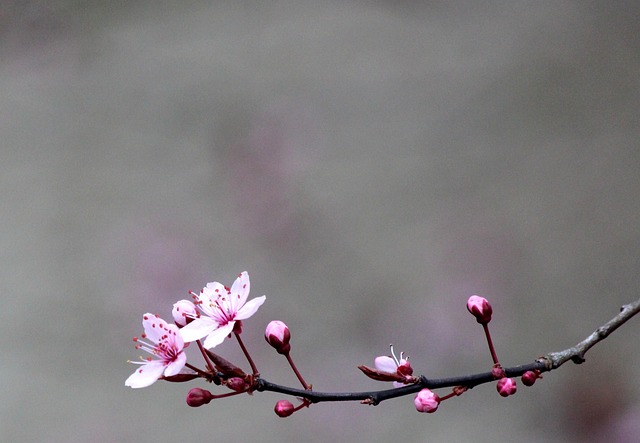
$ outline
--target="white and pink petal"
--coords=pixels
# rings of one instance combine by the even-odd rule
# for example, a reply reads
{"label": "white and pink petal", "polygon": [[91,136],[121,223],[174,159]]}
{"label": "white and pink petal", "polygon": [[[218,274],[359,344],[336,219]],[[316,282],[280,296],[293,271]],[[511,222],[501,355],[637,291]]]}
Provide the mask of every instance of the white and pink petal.
{"label": "white and pink petal", "polygon": [[205,316],[201,316],[188,324],[179,330],[181,337],[184,342],[192,342],[202,338],[212,333],[219,326],[216,320],[210,317]]}
{"label": "white and pink petal", "polygon": [[225,325],[219,327],[215,330],[209,333],[203,344],[206,349],[211,349],[218,345],[222,343],[227,336],[232,332],[235,325],[235,321],[231,321]]}
{"label": "white and pink petal", "polygon": [[125,382],[125,386],[128,386],[132,388],[143,388],[149,386],[159,379],[163,372],[165,367],[163,362],[159,360],[153,360],[144,364],[140,367],[132,374],[128,378]]}
{"label": "white and pink petal", "polygon": [[245,304],[238,310],[234,316],[235,320],[244,320],[252,316],[266,300],[266,296],[262,295],[264,296],[254,298]]}

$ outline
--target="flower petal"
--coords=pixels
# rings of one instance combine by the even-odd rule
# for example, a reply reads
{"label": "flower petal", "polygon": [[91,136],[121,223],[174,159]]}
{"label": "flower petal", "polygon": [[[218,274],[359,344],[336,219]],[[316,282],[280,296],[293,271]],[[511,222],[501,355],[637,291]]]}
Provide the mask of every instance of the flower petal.
{"label": "flower petal", "polygon": [[230,290],[230,297],[232,312],[236,312],[238,309],[244,305],[247,299],[250,292],[250,281],[248,273],[245,271],[240,274],[234,282]]}
{"label": "flower petal", "polygon": [[199,307],[202,311],[202,312],[208,316],[217,318],[220,314],[217,302],[219,298],[227,295],[227,291],[223,285],[217,282],[210,282],[203,288],[202,292],[198,295]]}
{"label": "flower petal", "polygon": [[226,337],[232,332],[236,321],[232,321],[225,325],[220,327],[209,334],[205,340],[203,344],[205,348],[209,349],[213,348],[223,342]]}
{"label": "flower petal", "polygon": [[395,374],[397,371],[397,366],[395,362],[391,357],[385,356],[380,356],[375,358],[374,362],[375,368],[379,371]]}
{"label": "flower petal", "polygon": [[218,327],[218,323],[210,317],[202,316],[192,321],[182,328],[179,331],[184,342],[192,342],[210,334],[212,332]]}
{"label": "flower petal", "polygon": [[264,302],[266,300],[266,296],[262,295],[264,296],[254,298],[242,306],[237,312],[235,316],[235,320],[243,320],[248,318],[252,316]]}
{"label": "flower petal", "polygon": [[199,297],[202,299],[204,296],[209,301],[215,301],[221,295],[226,295],[227,293],[226,288],[221,283],[217,282],[209,282],[203,289]]}
{"label": "flower petal", "polygon": [[132,388],[141,388],[149,386],[155,382],[162,374],[165,367],[162,361],[158,360],[154,360],[141,366],[132,374],[128,378],[125,382],[125,386],[128,386]]}
{"label": "flower petal", "polygon": [[163,335],[166,333],[165,329],[167,325],[165,321],[156,315],[151,313],[147,313],[143,316],[143,320],[142,322],[145,334],[149,340],[153,341],[154,343],[158,343]]}
{"label": "flower petal", "polygon": [[170,376],[178,374],[182,370],[185,365],[187,358],[185,352],[180,352],[176,358],[173,362],[169,363],[164,371],[164,376]]}
{"label": "flower petal", "polygon": [[[179,328],[178,330],[177,325],[174,332],[172,339],[172,345],[176,348],[181,351],[185,346],[184,340],[180,333],[179,332]],[[168,325],[170,326],[168,327],[174,326],[176,325]]]}

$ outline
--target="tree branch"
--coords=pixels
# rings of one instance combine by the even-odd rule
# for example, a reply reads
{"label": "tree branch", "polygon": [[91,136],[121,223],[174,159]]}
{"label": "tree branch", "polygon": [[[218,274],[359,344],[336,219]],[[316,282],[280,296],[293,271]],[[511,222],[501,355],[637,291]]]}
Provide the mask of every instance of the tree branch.
{"label": "tree branch", "polygon": [[585,362],[584,354],[593,346],[607,337],[614,331],[634,316],[640,312],[640,299],[636,301],[621,307],[620,313],[605,324],[598,328],[584,340],[572,347],[562,351],[549,353],[546,357],[551,370],[557,368],[569,360],[577,364]]}
{"label": "tree branch", "polygon": [[[278,385],[262,378],[255,378],[256,391],[270,391],[307,399],[311,403],[343,401],[358,401],[374,405],[386,400],[416,393],[425,388],[433,389],[462,386],[470,389],[478,385],[495,381],[491,371],[470,375],[438,379],[428,379],[424,376],[420,376],[417,383],[398,388],[378,391],[335,393],[320,392],[299,389]],[[572,347],[561,351],[553,352],[539,358],[532,363],[503,369],[508,377],[517,377],[528,371],[550,372],[570,360],[578,364],[584,362],[584,355],[593,346],[607,337],[618,328],[640,312],[640,299],[632,303],[623,306],[620,313],[605,324],[598,328],[584,340]]]}

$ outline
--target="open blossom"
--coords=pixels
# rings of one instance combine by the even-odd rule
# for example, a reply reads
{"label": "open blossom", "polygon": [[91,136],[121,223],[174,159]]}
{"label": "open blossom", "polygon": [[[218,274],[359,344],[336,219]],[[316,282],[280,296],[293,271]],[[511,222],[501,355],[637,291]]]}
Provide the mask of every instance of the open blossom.
{"label": "open blossom", "polygon": [[142,388],[151,385],[163,375],[172,376],[179,374],[186,364],[186,355],[183,351],[184,343],[177,326],[168,323],[156,315],[148,313],[143,316],[143,323],[144,333],[141,337],[147,341],[135,338],[137,348],[159,358],[148,357],[142,361],[133,363],[142,365],[125,381],[125,385],[134,388]]}
{"label": "open blossom", "polygon": [[[411,377],[413,373],[413,369],[407,359],[403,358],[403,353],[400,354],[400,359],[397,358],[393,352],[393,347],[391,347],[392,356],[380,356],[375,358],[374,363],[376,370],[383,373],[396,374],[401,378],[405,378],[407,381],[411,381]],[[403,383],[398,382],[394,382],[394,387],[399,387],[403,386]]]}
{"label": "open blossom", "polygon": [[250,289],[250,282],[248,272],[243,272],[237,278],[230,289],[217,282],[208,283],[202,290],[200,294],[193,294],[201,314],[179,330],[185,342],[191,342],[206,337],[203,347],[210,349],[221,343],[234,329],[236,322],[246,319],[252,316],[264,302],[266,298],[264,295],[253,299],[247,302]]}

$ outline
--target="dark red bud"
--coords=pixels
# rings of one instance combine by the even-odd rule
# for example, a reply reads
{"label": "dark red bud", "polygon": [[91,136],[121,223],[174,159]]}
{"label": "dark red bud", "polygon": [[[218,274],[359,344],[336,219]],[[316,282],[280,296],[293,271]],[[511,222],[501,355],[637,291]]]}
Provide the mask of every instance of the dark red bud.
{"label": "dark red bud", "polygon": [[186,400],[187,404],[192,407],[198,407],[209,403],[214,397],[209,391],[199,388],[194,388],[189,391]]}
{"label": "dark red bud", "polygon": [[542,378],[540,375],[539,371],[527,371],[521,376],[521,380],[524,385],[527,386],[532,386],[538,378]]}
{"label": "dark red bud", "polygon": [[276,403],[274,410],[277,416],[284,418],[291,415],[295,412],[295,408],[293,404],[287,400],[281,400]]}

